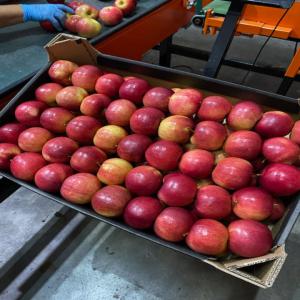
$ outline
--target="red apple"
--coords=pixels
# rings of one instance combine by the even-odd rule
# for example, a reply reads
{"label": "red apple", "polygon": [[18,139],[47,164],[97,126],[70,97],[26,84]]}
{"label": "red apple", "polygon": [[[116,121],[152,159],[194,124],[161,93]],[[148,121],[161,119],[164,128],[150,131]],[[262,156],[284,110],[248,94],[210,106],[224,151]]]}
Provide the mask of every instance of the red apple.
{"label": "red apple", "polygon": [[271,215],[269,219],[269,220],[273,221],[273,222],[278,220],[282,218],[285,212],[285,207],[281,200],[274,199],[273,202],[273,207]]}
{"label": "red apple", "polygon": [[28,152],[27,152],[16,155],[11,161],[10,165],[10,169],[13,176],[19,179],[26,181],[32,181],[34,178],[36,172],[47,164],[47,163],[41,154]]}
{"label": "red apple", "polygon": [[64,60],[56,60],[50,67],[48,73],[52,81],[64,85],[70,85],[71,83],[71,76],[72,74],[78,66],[78,65],[70,61]]}
{"label": "red apple", "polygon": [[102,27],[100,23],[96,20],[88,17],[82,17],[76,24],[76,30],[79,36],[86,38],[92,38],[100,34]]}
{"label": "red apple", "polygon": [[111,103],[111,99],[107,96],[103,94],[92,94],[84,98],[80,106],[80,110],[82,114],[93,117],[97,118],[101,117],[104,110]]}
{"label": "red apple", "polygon": [[300,120],[299,120],[295,122],[291,132],[290,138],[291,140],[299,145],[300,145]]}
{"label": "red apple", "polygon": [[18,105],[16,109],[15,110],[15,116],[17,120],[18,121],[23,124],[29,126],[39,126],[40,124],[40,116],[43,111],[48,107],[45,103],[38,101],[27,101]]}
{"label": "red apple", "polygon": [[9,170],[10,168],[10,162],[12,158],[21,153],[21,151],[19,147],[17,145],[9,143],[0,143],[0,169],[3,170]]}
{"label": "red apple", "polygon": [[300,170],[296,167],[285,164],[279,163],[272,163],[267,166],[262,172],[260,179],[260,183],[263,188],[275,195],[280,196],[289,196],[294,194],[300,191]]}
{"label": "red apple", "polygon": [[161,211],[162,210],[162,206],[159,201],[155,198],[149,197],[138,197],[131,200],[126,207],[124,213],[124,220],[126,224],[134,228],[139,229],[146,229],[150,228]]}
{"label": "red apple", "polygon": [[204,98],[198,111],[197,115],[201,121],[211,121],[222,122],[224,119],[230,112],[232,108],[232,105],[229,100],[228,101],[225,97],[219,96],[209,96],[205,98]]}
{"label": "red apple", "polygon": [[177,173],[165,178],[163,184],[158,193],[158,198],[162,201],[169,206],[185,206],[191,204],[193,201],[197,191],[197,185],[195,181],[191,178],[183,174]]}
{"label": "red apple", "polygon": [[8,143],[17,144],[20,133],[26,129],[27,127],[26,125],[18,123],[9,123],[2,125],[0,128],[0,143]]}
{"label": "red apple", "polygon": [[154,230],[156,235],[165,240],[172,242],[178,242],[182,241],[189,232],[195,220],[194,216],[187,210],[183,208],[179,207],[167,207],[159,214],[155,221],[154,226]]}
{"label": "red apple", "polygon": [[103,7],[99,12],[99,18],[102,22],[105,25],[109,26],[113,26],[118,24],[122,21],[123,17],[123,14],[119,7],[112,6],[105,6],[107,7]]}
{"label": "red apple", "polygon": [[190,117],[197,113],[203,97],[201,93],[195,90],[191,93],[191,89],[181,89],[173,94],[170,98],[168,106],[168,108],[171,114],[176,115],[180,115]]}
{"label": "red apple", "polygon": [[57,30],[52,24],[50,21],[43,21],[39,22],[40,26],[46,31],[52,33],[56,33],[57,31]]}
{"label": "red apple", "polygon": [[145,107],[151,107],[159,109],[163,111],[163,112],[167,112],[168,110],[168,106],[170,97],[173,93],[174,92],[170,89],[163,87],[155,87],[147,91],[143,98],[143,103]]}
{"label": "red apple", "polygon": [[111,186],[106,186],[101,189],[95,193],[91,201],[91,204],[96,213],[106,217],[116,217],[121,216],[127,204],[130,200],[131,196],[128,190],[122,186],[114,185],[109,185]]}
{"label": "red apple", "polygon": [[95,90],[95,85],[97,80],[103,73],[99,68],[93,65],[83,65],[79,67],[72,73],[72,84],[75,86],[80,87],[90,92]]}
{"label": "red apple", "polygon": [[178,115],[174,115],[169,117],[168,117],[161,121],[161,122],[158,129],[158,134],[160,138],[166,140],[175,142],[180,143],[186,143],[189,141],[194,125],[193,121],[189,118],[184,116]]}
{"label": "red apple", "polygon": [[251,220],[237,220],[230,223],[228,228],[229,234],[229,247],[230,251],[239,256],[249,258],[262,256],[268,253],[272,246],[273,241],[271,232],[267,226],[257,221]]}
{"label": "red apple", "polygon": [[212,173],[212,178],[215,183],[220,186],[230,190],[234,190],[242,188],[250,184],[252,179],[253,169],[252,165],[247,161],[243,159],[232,157],[228,157],[220,161],[215,168]]}
{"label": "red apple", "polygon": [[62,184],[65,179],[73,174],[73,171],[70,166],[63,164],[58,163],[54,163],[45,166],[37,171],[34,178],[35,183],[39,189],[40,189],[47,192],[54,193],[58,193],[60,190]]}
{"label": "red apple", "polygon": [[137,4],[137,0],[115,0],[114,5],[119,8],[122,12],[124,16],[127,16],[131,14],[135,9]]}
{"label": "red apple", "polygon": [[120,86],[119,93],[120,98],[126,99],[131,101],[136,104],[142,104],[143,97],[150,88],[150,87],[147,81],[143,79],[139,78],[132,78],[134,79],[129,79],[123,82],[124,83]]}
{"label": "red apple", "polygon": [[43,127],[55,133],[65,133],[68,122],[74,118],[74,114],[68,110],[63,108],[57,107],[53,107],[55,108],[49,108],[44,111],[41,115],[40,118],[40,122]]}
{"label": "red apple", "polygon": [[244,219],[249,219],[259,221],[265,220],[271,215],[273,207],[273,199],[271,195],[263,189],[256,187],[247,187],[237,191],[233,193],[232,198],[233,207],[233,211],[239,218]]}
{"label": "red apple", "polygon": [[281,163],[292,164],[297,161],[298,158],[300,154],[300,149],[298,145],[290,139],[282,137],[276,137],[274,138],[266,139],[263,145],[262,152],[264,156],[268,161],[276,163]]}
{"label": "red apple", "polygon": [[227,117],[227,123],[232,129],[237,130],[248,130],[252,129],[262,116],[263,113],[261,107],[257,104],[251,101],[242,101],[235,105]]}
{"label": "red apple", "polygon": [[226,252],[227,248],[228,236],[228,231],[226,227],[221,223],[215,220],[207,219],[201,219],[196,222],[192,227],[186,239],[186,242],[189,247],[196,252],[207,255],[212,255],[217,256],[222,255]]}
{"label": "red apple", "polygon": [[83,17],[91,18],[96,19],[98,16],[98,10],[94,7],[86,3],[79,5],[75,10],[75,14],[80,16]]}
{"label": "red apple", "polygon": [[66,131],[67,136],[81,144],[91,144],[93,143],[93,139],[95,135],[99,128],[101,128],[102,124],[96,119],[92,117],[86,116],[79,116],[74,118],[67,124]]}
{"label": "red apple", "polygon": [[72,33],[77,33],[77,22],[82,19],[82,17],[78,15],[68,15],[68,13],[64,24],[64,26],[65,28]]}
{"label": "red apple", "polygon": [[170,171],[175,169],[178,167],[179,161],[183,153],[181,147],[177,144],[173,142],[161,140],[156,142],[149,146],[145,153],[145,156],[148,163],[154,167],[160,170],[166,171]]}
{"label": "red apple", "polygon": [[240,130],[230,134],[227,139],[224,145],[224,149],[226,153],[230,156],[242,158],[248,160],[253,160],[258,157],[262,148],[262,140],[260,136],[256,133],[252,131],[244,130]]}
{"label": "red apple", "polygon": [[161,121],[164,117],[164,113],[161,111],[157,109],[149,107],[145,107],[147,108],[141,108],[135,111],[132,115],[130,119],[130,127],[133,132],[138,134],[151,135],[156,135],[157,133],[158,128]]}
{"label": "red apple", "polygon": [[137,134],[132,134],[123,138],[119,143],[117,149],[117,153],[119,157],[130,162],[137,163],[144,161],[145,156],[145,152],[146,150],[152,142],[150,138],[148,136]]}
{"label": "red apple", "polygon": [[180,171],[184,174],[197,179],[204,179],[210,177],[211,174],[214,166],[214,158],[213,154],[205,150],[197,149],[189,151],[188,151],[184,153],[180,161],[179,166]]}
{"label": "red apple", "polygon": [[224,189],[218,186],[214,185],[207,185],[198,189],[197,196],[195,204],[195,208],[198,214],[201,218],[216,219],[216,220],[223,219],[227,217],[231,214],[231,197],[229,193]]}
{"label": "red apple", "polygon": [[33,127],[23,131],[19,136],[18,140],[18,144],[20,148],[24,151],[29,152],[41,152],[42,149],[45,143],[52,138],[53,138],[53,136],[50,131],[44,128],[38,127]]}
{"label": "red apple", "polygon": [[130,101],[125,99],[120,99],[114,101],[110,103],[105,112],[105,116],[109,124],[121,126],[128,126],[132,115],[136,110],[136,106]]}
{"label": "red apple", "polygon": [[37,100],[44,102],[50,106],[55,106],[56,104],[56,95],[63,87],[63,86],[57,83],[45,83],[38,87],[35,91],[35,95]]}
{"label": "red apple", "polygon": [[42,153],[43,157],[48,161],[54,163],[68,163],[72,155],[79,147],[77,143],[71,139],[66,137],[61,136],[63,137],[57,137],[50,140],[43,146]]}
{"label": "red apple", "polygon": [[90,202],[93,195],[100,189],[101,185],[99,181],[96,176],[88,173],[77,173],[66,178],[63,183],[61,187],[60,192],[63,198],[68,201],[78,204],[85,204]]}
{"label": "red apple", "polygon": [[93,139],[94,145],[108,153],[115,152],[120,141],[126,136],[127,136],[127,133],[122,127],[114,125],[106,125],[108,126],[104,126],[97,131]]}
{"label": "red apple", "polygon": [[100,94],[104,94],[111,98],[114,98],[118,96],[120,86],[121,86],[124,81],[124,79],[119,75],[112,73],[108,73],[103,75],[97,80],[95,87],[96,91]]}
{"label": "red apple", "polygon": [[130,192],[139,196],[149,196],[157,192],[160,187],[162,183],[162,176],[160,172],[156,169],[150,166],[139,166],[132,169],[127,175],[125,181],[126,187]]}
{"label": "red apple", "polygon": [[255,129],[255,131],[259,133],[262,136],[266,138],[284,136],[288,134],[292,129],[294,124],[292,117],[288,114],[284,112],[280,111],[270,111],[264,113],[260,121],[256,124]]}
{"label": "red apple", "polygon": [[195,129],[194,135],[191,137],[191,141],[193,145],[194,143],[198,148],[211,151],[216,150],[217,150],[222,147],[227,135],[225,127],[219,123],[214,121],[203,121],[198,123]]}
{"label": "red apple", "polygon": [[79,110],[81,103],[86,96],[88,96],[88,93],[83,88],[72,86],[68,86],[59,91],[56,96],[56,101],[58,105],[65,108],[69,110]]}
{"label": "red apple", "polygon": [[72,1],[65,4],[70,7],[75,11],[79,6],[83,5],[83,2],[77,1]]}
{"label": "red apple", "polygon": [[118,158],[112,158],[104,161],[102,165],[100,167],[97,174],[98,179],[102,182],[107,185],[117,185],[122,184],[125,180],[126,177],[129,172],[133,167],[130,163],[122,159]]}

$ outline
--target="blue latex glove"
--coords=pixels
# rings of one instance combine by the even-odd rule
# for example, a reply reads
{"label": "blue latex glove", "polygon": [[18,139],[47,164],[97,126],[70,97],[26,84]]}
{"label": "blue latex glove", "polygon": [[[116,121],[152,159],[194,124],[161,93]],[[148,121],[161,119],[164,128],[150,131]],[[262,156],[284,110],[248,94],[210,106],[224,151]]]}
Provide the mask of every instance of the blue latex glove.
{"label": "blue latex glove", "polygon": [[61,4],[30,4],[26,5],[22,4],[21,6],[23,11],[23,18],[24,22],[31,21],[35,21],[39,22],[44,21],[50,21],[55,28],[59,31],[63,29],[62,25],[64,24],[65,18],[66,17],[65,13],[74,13],[73,9],[65,5]]}

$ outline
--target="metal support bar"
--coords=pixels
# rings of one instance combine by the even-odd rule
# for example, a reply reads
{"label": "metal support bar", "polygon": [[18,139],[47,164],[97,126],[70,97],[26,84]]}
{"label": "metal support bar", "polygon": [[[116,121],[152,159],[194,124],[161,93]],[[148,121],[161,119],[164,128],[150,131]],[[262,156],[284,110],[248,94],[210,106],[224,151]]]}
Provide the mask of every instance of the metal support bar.
{"label": "metal support bar", "polygon": [[167,67],[170,67],[171,63],[171,53],[170,48],[172,45],[172,40],[173,36],[171,35],[160,43],[159,52],[160,50],[159,61],[159,65]]}

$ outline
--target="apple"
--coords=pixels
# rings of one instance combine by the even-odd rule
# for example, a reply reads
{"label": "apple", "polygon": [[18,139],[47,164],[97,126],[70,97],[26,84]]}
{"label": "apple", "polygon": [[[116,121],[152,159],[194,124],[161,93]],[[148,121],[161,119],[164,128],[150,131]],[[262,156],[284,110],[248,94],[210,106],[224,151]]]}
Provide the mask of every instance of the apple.
{"label": "apple", "polygon": [[17,144],[20,133],[26,129],[27,127],[26,125],[18,123],[8,123],[6,124],[5,124],[0,127],[0,143],[6,143]]}
{"label": "apple", "polygon": [[107,7],[103,7],[99,12],[99,18],[102,22],[105,25],[109,26],[113,26],[118,24],[122,21],[123,17],[123,13],[122,13],[121,9],[115,6],[105,6]]}
{"label": "apple", "polygon": [[135,105],[130,101],[125,99],[120,99],[114,101],[110,103],[105,112],[105,116],[109,124],[121,126],[128,126],[130,122],[130,119],[132,115],[136,110],[137,109]]}
{"label": "apple", "polygon": [[275,199],[273,199],[273,207],[271,215],[269,219],[269,220],[273,221],[273,222],[278,220],[282,218],[285,212],[285,206],[282,202],[282,201]]}
{"label": "apple", "polygon": [[125,80],[120,87],[119,92],[120,99],[121,98],[129,100],[138,105],[142,104],[143,98],[147,91],[151,88],[147,81],[143,79],[139,78],[134,78],[126,80]]}
{"label": "apple", "polygon": [[80,5],[75,9],[75,14],[80,16],[83,17],[96,19],[98,16],[98,10],[94,7],[88,4],[85,3]]}
{"label": "apple", "polygon": [[164,87],[155,87],[147,91],[143,98],[143,105],[146,107],[151,107],[159,109],[163,111],[164,112],[168,112],[168,107],[170,96],[172,96],[173,92],[172,90]]}
{"label": "apple", "polygon": [[45,83],[38,87],[35,91],[35,96],[37,100],[44,102],[50,106],[55,106],[56,104],[56,95],[63,87],[63,86],[57,83]]}
{"label": "apple", "polygon": [[54,193],[58,193],[60,190],[62,184],[65,179],[73,174],[73,171],[71,167],[67,165],[59,163],[54,163],[47,165],[38,170],[34,178],[35,183],[39,189],[40,189],[47,192]]}
{"label": "apple", "polygon": [[300,120],[299,120],[295,122],[291,132],[290,139],[294,142],[298,144],[300,147]]}
{"label": "apple", "polygon": [[230,134],[226,140],[224,145],[224,149],[228,156],[231,156],[241,158],[248,160],[253,160],[257,158],[261,151],[262,147],[262,140],[260,136],[256,133],[252,131],[244,130],[240,130],[234,132]]}
{"label": "apple", "polygon": [[33,181],[35,173],[40,169],[46,165],[47,163],[40,153],[25,152],[14,156],[10,163],[10,170],[13,176],[19,179],[26,181]]}
{"label": "apple", "polygon": [[102,124],[96,119],[92,117],[86,116],[79,116],[74,118],[67,124],[66,131],[67,136],[72,139],[81,144],[87,145],[93,143],[93,139],[95,135],[99,128],[101,128]]}
{"label": "apple", "polygon": [[234,106],[227,117],[227,123],[232,129],[237,130],[248,130],[252,129],[262,116],[263,113],[261,107],[257,104],[251,101],[241,101]]}
{"label": "apple", "polygon": [[218,220],[223,219],[227,217],[231,214],[231,198],[230,194],[226,190],[221,187],[214,185],[208,185],[202,187],[198,189],[197,196],[195,203],[195,207],[196,211],[201,218]]}
{"label": "apple", "polygon": [[48,161],[54,163],[68,163],[72,155],[79,147],[77,143],[71,139],[70,138],[61,136],[62,137],[56,137],[50,140],[43,146],[42,153],[43,157]]}
{"label": "apple", "polygon": [[96,82],[98,79],[103,73],[99,68],[93,65],[83,65],[79,67],[72,73],[72,75],[71,79],[73,85],[84,89],[89,92],[91,92],[95,90],[95,86]]}
{"label": "apple", "polygon": [[74,118],[75,116],[73,113],[66,109],[59,107],[52,107],[54,108],[49,108],[44,111],[43,112],[40,117],[40,124],[45,128],[55,133],[65,133],[68,122]]}
{"label": "apple", "polygon": [[158,129],[158,134],[160,138],[166,140],[175,142],[180,143],[186,143],[189,141],[194,125],[193,121],[189,118],[181,115],[174,115],[168,117],[161,121],[161,122]]}
{"label": "apple", "polygon": [[180,115],[188,117],[192,117],[198,110],[201,103],[203,97],[201,93],[195,90],[191,94],[191,89],[181,89],[173,94],[170,98],[168,106],[169,112],[174,115]]}
{"label": "apple", "polygon": [[191,204],[193,201],[197,191],[197,185],[195,181],[191,178],[183,174],[177,173],[170,176],[164,179],[163,184],[158,193],[158,198],[164,203],[169,206],[185,206]]}
{"label": "apple", "polygon": [[226,227],[221,223],[215,220],[207,219],[202,219],[195,222],[186,238],[186,242],[189,248],[196,252],[207,255],[219,256],[224,254],[227,249],[228,236],[228,231]]}
{"label": "apple", "polygon": [[197,113],[198,118],[202,121],[211,121],[222,122],[224,119],[230,112],[232,108],[232,105],[229,100],[228,101],[225,97],[219,96],[209,96],[205,98],[204,98],[199,109]]}
{"label": "apple", "polygon": [[70,162],[71,167],[75,170],[82,173],[91,173],[96,174],[99,168],[103,162],[107,159],[107,155],[101,150],[98,148],[94,146],[84,146],[75,151],[72,156]]}
{"label": "apple", "polygon": [[116,217],[121,216],[127,204],[131,199],[131,196],[128,190],[122,186],[116,185],[109,185],[111,186],[106,186],[101,189],[95,193],[91,201],[91,204],[95,212],[103,216],[108,217]]}
{"label": "apple", "polygon": [[125,160],[118,158],[112,158],[104,161],[102,165],[100,167],[97,174],[98,179],[102,182],[107,185],[118,185],[123,183],[124,182],[127,175],[132,168],[133,168],[131,164]]}
{"label": "apple", "polygon": [[9,143],[0,143],[0,169],[3,170],[9,170],[10,168],[10,162],[12,158],[21,153],[21,151],[19,147],[17,145]]}
{"label": "apple", "polygon": [[252,179],[253,171],[253,167],[250,162],[240,158],[231,157],[227,157],[220,161],[215,168],[212,173],[212,178],[215,183],[220,186],[227,189],[232,190],[240,189],[249,185]]}
{"label": "apple", "polygon": [[255,187],[247,187],[234,192],[232,196],[233,211],[239,218],[244,219],[249,219],[253,220],[260,221],[267,219],[272,213],[273,205],[273,199],[271,195],[267,192],[261,188]]}
{"label": "apple", "polygon": [[197,147],[201,149],[210,151],[217,150],[222,147],[223,144],[226,138],[227,133],[225,127],[219,123],[214,121],[203,121],[198,123],[195,129],[194,134],[191,138],[191,143],[196,145]]}
{"label": "apple", "polygon": [[95,90],[100,94],[104,94],[111,98],[115,98],[118,96],[120,87],[124,81],[124,80],[120,75],[112,73],[108,73],[103,75],[97,80],[95,87]]}
{"label": "apple", "polygon": [[251,220],[238,220],[231,222],[228,228],[229,236],[229,248],[231,252],[239,256],[247,258],[257,257],[262,256],[268,253],[272,247],[273,240],[271,231],[269,230],[267,226],[257,221]]}
{"label": "apple", "polygon": [[33,127],[23,131],[19,136],[18,141],[18,145],[23,151],[30,152],[41,152],[42,149],[45,143],[49,140],[53,138],[53,136],[51,132],[44,128],[38,127]]}
{"label": "apple", "polygon": [[296,143],[289,139],[284,137],[276,137],[265,140],[263,145],[262,152],[264,156],[269,162],[280,163],[292,164],[296,162],[297,161],[300,154],[300,149],[298,145]]}
{"label": "apple", "polygon": [[17,120],[18,121],[23,124],[29,126],[39,126],[40,124],[40,116],[43,111],[48,107],[45,103],[38,101],[27,101],[18,105],[15,110],[15,116]]}
{"label": "apple", "polygon": [[152,166],[160,170],[165,171],[170,171],[175,169],[178,167],[179,161],[183,153],[181,147],[177,144],[173,142],[169,141],[160,140],[150,145],[145,152],[145,156],[148,163]]}
{"label": "apple", "polygon": [[300,191],[300,170],[296,167],[285,164],[279,163],[271,163],[265,167],[261,174],[260,179],[260,185],[265,189],[271,193],[278,196],[289,196],[294,194]]}
{"label": "apple", "polygon": [[52,33],[56,33],[57,31],[57,29],[53,26],[51,22],[46,20],[47,21],[43,21],[39,22],[40,26],[46,31]]}
{"label": "apple", "polygon": [[102,27],[100,23],[96,20],[91,18],[85,17],[81,18],[76,24],[76,30],[79,36],[86,38],[92,38],[100,34]]}
{"label": "apple", "polygon": [[130,119],[130,127],[133,132],[138,134],[151,135],[156,135],[157,133],[158,128],[161,121],[164,117],[164,113],[162,111],[155,108],[149,107],[144,107],[146,108],[141,108],[135,111],[132,115]]}
{"label": "apple", "polygon": [[132,134],[123,138],[119,143],[117,149],[117,153],[119,157],[130,162],[135,163],[139,163],[143,161],[144,161],[145,156],[145,152],[152,142],[152,140],[147,136],[139,134]]}
{"label": "apple", "polygon": [[285,136],[286,135],[292,130],[294,123],[292,117],[288,114],[284,112],[280,111],[269,111],[264,113],[262,117],[255,127],[255,131],[259,133],[262,136],[266,138]]}
{"label": "apple", "polygon": [[127,132],[122,127],[114,125],[106,125],[99,129],[96,133],[93,140],[94,144],[94,145],[108,153],[112,153],[116,151],[119,143],[126,135],[127,137]]}
{"label": "apple", "polygon": [[134,168],[128,173],[126,177],[125,182],[126,187],[130,192],[139,196],[149,196],[156,193],[160,187],[162,183],[162,176],[160,172],[156,169],[150,166],[139,166]]}
{"label": "apple", "polygon": [[159,201],[155,198],[149,197],[138,197],[131,200],[127,205],[124,211],[124,220],[126,224],[136,229],[146,229],[150,228],[161,211],[162,210],[162,206]]}
{"label": "apple", "polygon": [[131,14],[135,9],[137,4],[137,0],[115,0],[114,5],[119,8],[122,12],[124,16],[127,16]]}
{"label": "apple", "polygon": [[180,160],[179,167],[180,171],[184,174],[197,179],[204,179],[210,177],[211,174],[214,166],[214,157],[212,153],[205,150],[197,149],[193,150],[191,150],[184,153]]}
{"label": "apple", "polygon": [[107,96],[103,94],[92,94],[86,97],[85,97],[81,103],[80,108],[81,113],[85,115],[97,118],[101,117],[105,108],[107,108],[110,103],[111,103],[111,99]]}
{"label": "apple", "polygon": [[90,202],[94,194],[100,189],[101,185],[99,181],[96,176],[88,173],[77,173],[66,178],[63,183],[60,190],[61,196],[66,200],[78,204],[85,204]]}
{"label": "apple", "polygon": [[78,66],[78,65],[70,61],[64,60],[57,60],[51,65],[48,71],[49,77],[50,75],[51,80],[59,84],[66,85],[70,85],[71,83],[71,76],[72,74]]}
{"label": "apple", "polygon": [[195,220],[195,219],[191,212],[183,208],[179,207],[167,207],[159,214],[155,221],[154,226],[154,231],[156,235],[165,240],[172,242],[179,242],[183,240],[189,232]]}
{"label": "apple", "polygon": [[67,3],[66,4],[66,5],[73,9],[75,11],[79,6],[83,5],[83,2],[77,1],[72,1]]}
{"label": "apple", "polygon": [[66,14],[66,19],[64,25],[65,28],[72,33],[77,33],[77,29],[76,25],[78,21],[82,19],[82,17],[78,15],[70,15]]}
{"label": "apple", "polygon": [[80,87],[72,86],[68,86],[59,91],[56,96],[56,101],[58,105],[69,110],[73,110],[76,111],[80,109],[80,107],[81,103],[86,96],[88,96],[88,94],[86,90]]}

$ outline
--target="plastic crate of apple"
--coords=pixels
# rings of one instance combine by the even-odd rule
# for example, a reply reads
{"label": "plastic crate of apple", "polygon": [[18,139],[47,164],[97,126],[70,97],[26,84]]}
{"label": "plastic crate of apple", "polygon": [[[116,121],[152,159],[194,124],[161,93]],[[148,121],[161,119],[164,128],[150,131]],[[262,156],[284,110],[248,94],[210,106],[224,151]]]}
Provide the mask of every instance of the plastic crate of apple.
{"label": "plastic crate of apple", "polygon": [[39,189],[52,193],[59,193],[64,199],[73,203],[91,205],[95,212],[106,217],[123,219],[127,225],[139,230],[151,230],[162,239],[173,242],[185,241],[188,247],[200,253],[212,256],[221,256],[230,252],[241,257],[256,257],[268,253],[272,247],[272,235],[268,226],[282,217],[289,197],[300,191],[300,171],[298,167],[300,160],[300,121],[295,122],[289,114],[279,111],[263,111],[259,105],[250,101],[241,101],[233,106],[225,97],[215,96],[203,97],[201,91],[190,88],[177,88],[153,87],[144,79],[136,77],[123,77],[117,74],[107,73],[92,65],[78,66],[72,62],[60,60],[53,63],[48,72],[52,82],[42,84],[35,91],[35,100],[21,102],[15,109],[16,122],[4,125],[0,129],[0,168],[11,172],[16,178],[35,183]]}
{"label": "plastic crate of apple", "polygon": [[[74,10],[75,14],[67,14],[66,19],[64,25],[65,29],[72,33],[77,33],[79,36],[87,38],[92,38],[100,34],[102,27],[101,23],[106,26],[114,26],[120,23],[124,19],[122,18],[132,14],[136,8],[137,2],[136,0],[116,0],[113,6],[107,6],[99,10],[96,8],[86,3],[78,1],[72,1],[66,4]],[[52,32],[56,32],[56,30],[49,21],[45,21],[40,23],[41,27],[47,31]],[[55,3],[60,2],[64,3],[64,1],[58,1]]]}

